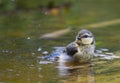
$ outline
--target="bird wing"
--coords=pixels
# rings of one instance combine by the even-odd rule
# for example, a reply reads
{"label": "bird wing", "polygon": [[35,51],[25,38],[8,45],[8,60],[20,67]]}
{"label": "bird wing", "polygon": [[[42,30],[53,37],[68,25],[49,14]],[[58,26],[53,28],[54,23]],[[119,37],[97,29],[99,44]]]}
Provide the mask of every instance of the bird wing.
{"label": "bird wing", "polygon": [[69,44],[66,48],[67,54],[71,56],[72,56],[77,52],[77,48],[76,47],[75,42],[73,42]]}

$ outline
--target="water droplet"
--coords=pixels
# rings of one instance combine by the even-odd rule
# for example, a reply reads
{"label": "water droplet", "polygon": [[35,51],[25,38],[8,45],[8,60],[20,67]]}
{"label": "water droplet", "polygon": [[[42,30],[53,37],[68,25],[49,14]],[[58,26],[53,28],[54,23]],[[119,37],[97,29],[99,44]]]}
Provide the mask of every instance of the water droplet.
{"label": "water droplet", "polygon": [[40,61],[39,64],[49,64],[54,62],[48,61]]}
{"label": "water droplet", "polygon": [[43,49],[39,48],[38,47],[37,51],[41,51]]}
{"label": "water droplet", "polygon": [[105,48],[103,48],[99,50],[103,51],[109,51],[109,50]]}
{"label": "water droplet", "polygon": [[34,51],[32,54],[33,55],[35,55]]}
{"label": "water droplet", "polygon": [[32,39],[29,37],[27,37],[27,39]]}
{"label": "water droplet", "polygon": [[44,52],[41,53],[44,54],[46,54],[44,55],[48,54],[48,51],[44,51]]}

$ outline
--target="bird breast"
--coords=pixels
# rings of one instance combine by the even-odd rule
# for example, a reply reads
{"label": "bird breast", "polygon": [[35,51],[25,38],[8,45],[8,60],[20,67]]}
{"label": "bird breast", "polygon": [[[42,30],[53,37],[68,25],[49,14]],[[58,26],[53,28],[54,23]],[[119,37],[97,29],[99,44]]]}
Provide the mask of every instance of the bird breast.
{"label": "bird breast", "polygon": [[77,53],[74,54],[73,57],[75,60],[81,60],[85,61],[89,59],[92,59],[90,58],[94,55],[94,51],[95,47],[94,45],[88,45],[86,46],[77,46],[77,51],[78,49]]}

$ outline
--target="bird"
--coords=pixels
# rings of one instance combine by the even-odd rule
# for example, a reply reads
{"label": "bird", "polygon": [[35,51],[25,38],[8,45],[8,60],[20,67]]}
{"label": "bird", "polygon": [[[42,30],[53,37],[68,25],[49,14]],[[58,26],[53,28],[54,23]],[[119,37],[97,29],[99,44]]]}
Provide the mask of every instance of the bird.
{"label": "bird", "polygon": [[66,46],[66,50],[67,54],[68,55],[75,61],[83,63],[86,62],[84,63],[89,62],[91,62],[91,60],[94,54],[95,48],[95,40],[94,36],[92,32],[86,29],[83,29],[79,31],[76,37],[75,41],[74,41]]}

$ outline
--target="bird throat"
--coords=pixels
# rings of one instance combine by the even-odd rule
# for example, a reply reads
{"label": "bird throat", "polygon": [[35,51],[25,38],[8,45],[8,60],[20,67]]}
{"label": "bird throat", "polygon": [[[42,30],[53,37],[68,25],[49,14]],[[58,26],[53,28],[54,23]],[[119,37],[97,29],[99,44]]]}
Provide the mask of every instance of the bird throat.
{"label": "bird throat", "polygon": [[93,38],[82,38],[81,40],[82,44],[86,45],[90,45],[93,41]]}
{"label": "bird throat", "polygon": [[76,41],[76,46],[85,46],[94,44],[94,39],[93,38],[91,39],[82,39],[78,41]]}

